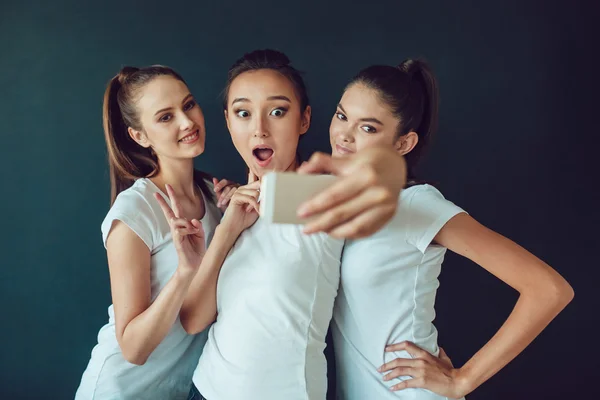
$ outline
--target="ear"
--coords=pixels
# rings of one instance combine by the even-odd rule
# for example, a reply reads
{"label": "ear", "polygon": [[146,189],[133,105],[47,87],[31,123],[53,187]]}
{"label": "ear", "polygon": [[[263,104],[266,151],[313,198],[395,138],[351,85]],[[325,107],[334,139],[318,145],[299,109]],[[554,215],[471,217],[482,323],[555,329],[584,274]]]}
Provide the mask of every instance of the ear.
{"label": "ear", "polygon": [[301,135],[305,134],[308,130],[310,126],[311,118],[311,113],[312,111],[310,106],[307,106],[303,113],[301,123],[301,128],[300,135]]}
{"label": "ear", "polygon": [[148,142],[145,134],[141,131],[136,130],[130,127],[128,127],[128,133],[131,138],[142,147],[146,148],[150,147],[150,143]]}
{"label": "ear", "polygon": [[227,128],[230,132],[230,122],[228,116],[228,111],[226,108],[224,111],[224,115],[226,122]]}
{"label": "ear", "polygon": [[405,155],[414,149],[418,142],[419,138],[417,133],[412,131],[400,137],[399,137],[394,146],[395,150],[401,155]]}

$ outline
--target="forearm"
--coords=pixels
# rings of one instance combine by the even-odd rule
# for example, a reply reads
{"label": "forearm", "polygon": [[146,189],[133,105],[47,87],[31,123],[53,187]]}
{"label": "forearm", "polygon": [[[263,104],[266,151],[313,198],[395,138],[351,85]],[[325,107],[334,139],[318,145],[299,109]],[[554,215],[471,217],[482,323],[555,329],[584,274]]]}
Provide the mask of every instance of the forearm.
{"label": "forearm", "polygon": [[167,335],[177,318],[192,280],[192,274],[183,273],[178,269],[170,280],[160,292],[158,296],[146,310],[137,316],[127,324],[120,338],[119,343],[126,360],[139,365],[144,364],[150,355]]}
{"label": "forearm", "polygon": [[217,281],[221,267],[228,253],[235,243],[239,234],[234,232],[223,226],[219,225],[216,230],[212,241],[192,282],[181,311],[180,316],[183,327],[188,333],[192,334],[200,332],[215,320],[217,311],[216,296],[216,291]]}
{"label": "forearm", "polygon": [[485,346],[472,357],[458,372],[460,381],[465,395],[471,392],[499,371],[525,349],[572,299],[573,295],[572,288],[562,278],[558,278],[541,288],[524,291],[520,296],[515,307],[506,321],[500,329]]}

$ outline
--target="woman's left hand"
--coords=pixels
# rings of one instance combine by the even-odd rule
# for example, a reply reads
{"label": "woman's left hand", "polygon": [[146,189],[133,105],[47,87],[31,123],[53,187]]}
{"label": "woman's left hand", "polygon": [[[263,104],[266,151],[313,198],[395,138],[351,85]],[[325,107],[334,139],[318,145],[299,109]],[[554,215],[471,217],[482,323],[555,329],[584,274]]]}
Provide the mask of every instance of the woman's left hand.
{"label": "woman's left hand", "polygon": [[420,388],[427,389],[437,394],[451,398],[456,399],[464,397],[469,392],[468,387],[464,379],[462,378],[460,369],[454,368],[452,363],[444,351],[440,348],[440,356],[436,357],[412,343],[408,341],[387,346],[385,352],[407,351],[413,358],[412,359],[398,358],[381,366],[378,371],[382,373],[388,372],[383,378],[384,382],[402,376],[409,376],[413,378],[405,380],[391,387],[390,390],[394,391],[401,390],[408,388]]}

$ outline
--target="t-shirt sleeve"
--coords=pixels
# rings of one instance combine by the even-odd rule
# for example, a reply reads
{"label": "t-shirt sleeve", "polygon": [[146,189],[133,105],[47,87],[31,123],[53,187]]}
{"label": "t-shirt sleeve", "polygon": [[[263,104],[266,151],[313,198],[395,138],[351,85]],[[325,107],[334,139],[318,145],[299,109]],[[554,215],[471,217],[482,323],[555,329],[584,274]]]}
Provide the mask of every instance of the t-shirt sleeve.
{"label": "t-shirt sleeve", "polygon": [[102,237],[105,248],[107,239],[115,221],[118,220],[124,223],[137,235],[138,235],[151,251],[153,250],[157,239],[154,234],[156,230],[157,222],[153,211],[147,200],[141,193],[134,191],[125,191],[118,196],[101,225]]}
{"label": "t-shirt sleeve", "polygon": [[406,239],[408,243],[417,247],[420,252],[424,253],[437,234],[450,219],[464,211],[459,207],[444,198],[442,194],[435,188],[429,185],[420,185],[415,191],[412,197],[408,200],[407,204],[401,204],[401,207],[407,207],[408,222]]}

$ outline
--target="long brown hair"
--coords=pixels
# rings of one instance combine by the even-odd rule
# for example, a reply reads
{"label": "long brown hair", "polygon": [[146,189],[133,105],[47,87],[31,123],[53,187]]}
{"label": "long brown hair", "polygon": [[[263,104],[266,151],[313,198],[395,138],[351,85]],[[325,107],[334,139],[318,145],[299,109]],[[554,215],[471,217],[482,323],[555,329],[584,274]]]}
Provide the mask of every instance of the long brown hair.
{"label": "long brown hair", "polygon": [[[103,112],[103,124],[106,144],[108,152],[111,188],[111,205],[113,204],[118,194],[132,185],[136,179],[154,177],[159,173],[160,169],[157,156],[151,148],[144,148],[134,141],[128,133],[128,127],[138,130],[142,130],[139,114],[136,105],[138,91],[158,76],[170,76],[184,83],[186,82],[179,74],[169,67],[158,65],[154,65],[145,68],[123,67],[119,73],[109,81],[104,95]],[[214,200],[213,196],[204,179],[210,179],[210,176],[200,171],[194,170],[194,180],[208,199]]]}

